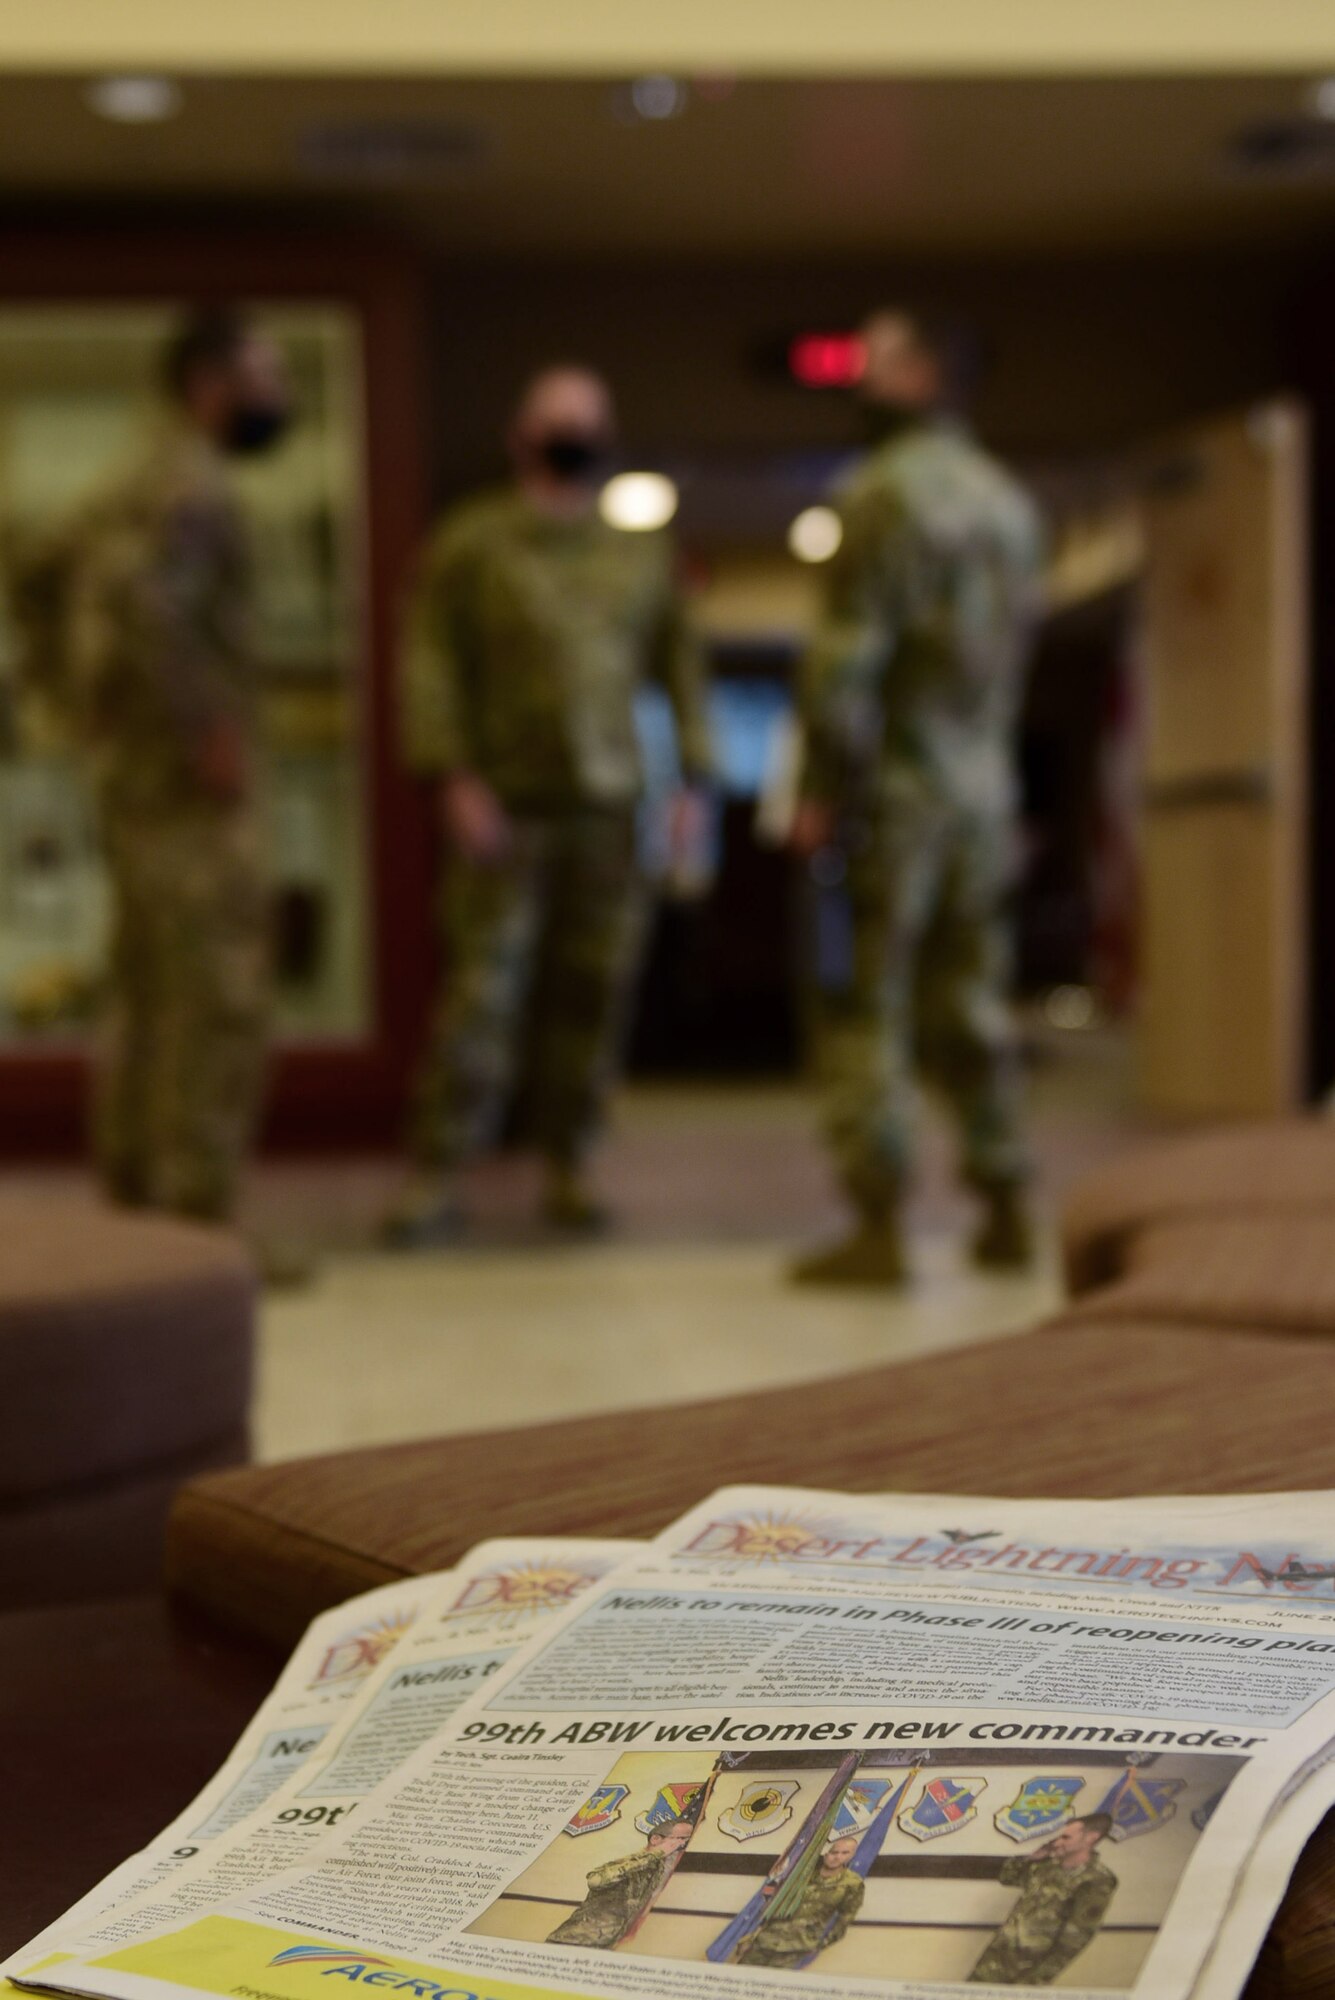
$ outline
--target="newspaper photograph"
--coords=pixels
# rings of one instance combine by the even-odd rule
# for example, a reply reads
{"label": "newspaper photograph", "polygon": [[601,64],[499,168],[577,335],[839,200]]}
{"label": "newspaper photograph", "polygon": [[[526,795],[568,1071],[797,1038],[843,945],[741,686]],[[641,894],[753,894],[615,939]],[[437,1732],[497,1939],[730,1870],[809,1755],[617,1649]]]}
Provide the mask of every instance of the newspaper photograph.
{"label": "newspaper photograph", "polygon": [[[1077,1992],[1188,2000],[1226,1923],[1256,1923],[1244,1876],[1254,1851],[1265,1859],[1263,1896],[1282,1892],[1284,1827],[1335,1739],[1335,1505],[1324,1495],[1058,1503],[732,1489],[716,1495],[556,1615],[296,1867],[240,1897],[121,1949],[96,1951],[28,1981],[114,2000],[163,2000],[167,1989],[257,2000],[313,2000],[323,1979],[388,1987],[428,2000],[467,1995],[782,1996],[795,1976],[826,1995]],[[1244,1956],[1210,1990],[1237,1994],[1249,1968]]]}

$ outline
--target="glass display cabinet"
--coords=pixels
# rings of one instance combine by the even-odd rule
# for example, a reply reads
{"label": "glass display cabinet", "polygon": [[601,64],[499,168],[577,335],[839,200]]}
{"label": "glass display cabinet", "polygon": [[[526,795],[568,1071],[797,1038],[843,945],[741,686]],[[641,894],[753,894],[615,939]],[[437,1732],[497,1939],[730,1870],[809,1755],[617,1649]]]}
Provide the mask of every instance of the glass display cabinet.
{"label": "glass display cabinet", "polygon": [[[355,254],[344,298],[337,255],[326,248],[327,296],[309,253],[293,298],[227,271],[206,285],[188,271],[179,292],[150,278],[168,258],[138,250],[151,296],[6,296],[0,279],[0,1151],[73,1138],[108,941],[108,899],[93,813],[77,755],[21,678],[6,597],[13,558],[37,532],[72,513],[137,449],[154,417],[156,357],[183,304],[201,296],[239,298],[284,348],[295,385],[298,421],[273,455],[236,465],[234,476],[250,525],[255,559],[268,831],[275,896],[276,1130],[298,1140],[388,1136],[411,1051],[413,1014],[429,982],[430,927],[416,802],[392,755],[393,606],[419,525],[415,449],[423,427],[404,363],[412,316],[409,289],[377,272],[357,297]],[[390,360],[388,410],[377,418],[373,348]],[[224,261],[284,266],[281,256],[253,257],[243,239]]]}
{"label": "glass display cabinet", "polygon": [[[270,849],[276,890],[277,1028],[280,1038],[356,1039],[368,1029],[365,793],[360,755],[363,471],[356,321],[335,307],[261,308],[256,316],[283,346],[294,378],[299,419],[274,456],[236,469],[255,551]],[[106,943],[106,890],[79,765],[17,680],[0,560],[0,685],[6,721],[0,746],[0,1038],[11,1045],[79,1034],[99,981]],[[152,419],[154,362],[173,320],[166,307],[0,307],[0,524],[13,547],[79,506],[135,449]]]}

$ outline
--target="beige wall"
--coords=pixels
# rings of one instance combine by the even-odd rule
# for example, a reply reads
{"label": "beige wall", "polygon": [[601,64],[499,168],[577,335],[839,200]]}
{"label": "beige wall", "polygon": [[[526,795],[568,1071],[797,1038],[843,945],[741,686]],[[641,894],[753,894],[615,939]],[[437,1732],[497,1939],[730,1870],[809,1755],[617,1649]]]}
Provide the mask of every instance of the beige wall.
{"label": "beige wall", "polygon": [[1114,7],[1083,0],[907,0],[672,0],[580,0],[578,7],[547,0],[377,0],[229,0],[226,6],[145,0],[51,0],[44,6],[7,6],[0,15],[0,66],[69,67],[146,64],[207,68],[396,72],[591,70],[723,66],[752,72],[1059,70],[1261,70],[1320,67],[1335,61],[1335,9],[1322,0],[1122,0]]}

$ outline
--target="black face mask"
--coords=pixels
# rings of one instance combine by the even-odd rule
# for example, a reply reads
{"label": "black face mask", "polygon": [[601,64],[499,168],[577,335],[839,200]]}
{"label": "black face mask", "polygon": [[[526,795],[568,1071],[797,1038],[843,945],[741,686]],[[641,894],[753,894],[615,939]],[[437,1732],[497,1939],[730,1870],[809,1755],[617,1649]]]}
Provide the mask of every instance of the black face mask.
{"label": "black face mask", "polygon": [[224,449],[233,455],[248,456],[264,452],[276,444],[286,432],[291,422],[291,411],[283,404],[255,402],[237,405],[231,412],[223,439]]}
{"label": "black face mask", "polygon": [[573,484],[592,484],[600,475],[608,461],[609,453],[606,441],[597,435],[575,430],[555,430],[548,433],[536,446],[537,453],[549,473],[559,480]]}

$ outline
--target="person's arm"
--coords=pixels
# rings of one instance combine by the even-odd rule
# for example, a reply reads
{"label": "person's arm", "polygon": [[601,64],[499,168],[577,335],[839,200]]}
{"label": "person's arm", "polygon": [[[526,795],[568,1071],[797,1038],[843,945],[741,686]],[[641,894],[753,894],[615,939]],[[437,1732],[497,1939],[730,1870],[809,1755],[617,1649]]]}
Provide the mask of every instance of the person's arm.
{"label": "person's arm", "polygon": [[1116,1885],[1109,1877],[1083,1884],[1075,1891],[1066,1908],[1060,1928],[1033,1973],[1039,1983],[1048,1983],[1070,1964],[1098,1933]]}
{"label": "person's arm", "polygon": [[1000,1871],[999,1879],[1002,1885],[1008,1887],[1023,1887],[1027,1881],[1033,1857],[1021,1855],[1015,1855],[1003,1862]]}
{"label": "person's arm", "polygon": [[909,526],[899,505],[889,492],[878,490],[856,496],[842,509],[842,540],[823,573],[824,601],[818,626],[802,662],[798,680],[799,714],[805,739],[799,820],[812,828],[821,817],[828,818],[846,791],[850,774],[869,757],[875,740],[880,700],[895,644],[895,586]]}
{"label": "person's arm", "polygon": [[241,517],[231,504],[211,496],[179,501],[165,513],[143,559],[130,550],[128,572],[133,600],[132,652],[140,672],[149,677],[151,695],[166,724],[179,738],[184,758],[206,795],[225,802],[243,796],[251,784],[253,747],[249,709],[257,673],[250,629],[249,556]]}
{"label": "person's arm", "polygon": [[668,802],[666,829],[670,871],[679,881],[701,881],[702,858],[709,824],[708,789],[718,775],[708,708],[708,676],[705,654],[669,559],[664,562],[659,601],[648,648],[647,665],[651,677],[666,691],[673,713],[680,781]]}
{"label": "person's arm", "polygon": [[1012,733],[1017,729],[1024,693],[1033,662],[1037,636],[1047,609],[1047,536],[1042,516],[1028,496],[1022,494],[1012,538],[1010,569],[1011,589],[1010,614],[1016,661],[1010,692],[1010,713],[1007,720]]}
{"label": "person's arm", "polygon": [[646,1871],[655,1868],[657,1858],[652,1852],[646,1851],[618,1859],[602,1865],[587,1874],[586,1880],[591,1890],[613,1886],[632,1879]]}
{"label": "person's arm", "polygon": [[688,784],[707,785],[717,773],[708,708],[708,675],[703,648],[688,611],[684,595],[666,564],[662,593],[649,651],[649,672],[667,691],[674,715],[682,774]]}
{"label": "person's arm", "polygon": [[436,780],[439,820],[448,839],[466,858],[479,862],[499,861],[510,847],[509,818],[492,788],[477,770],[471,691],[477,645],[471,622],[472,568],[467,545],[448,528],[430,544],[406,602],[399,664],[400,738],[405,764],[415,774]]}
{"label": "person's arm", "polygon": [[856,1877],[844,1889],[839,1906],[824,1938],[824,1948],[828,1948],[841,1940],[854,1922],[862,1907],[865,1895],[865,1883],[861,1877]]}
{"label": "person's arm", "polygon": [[469,565],[466,550],[448,528],[431,540],[406,598],[399,659],[400,739],[407,768],[426,777],[472,767],[474,752],[469,693]]}
{"label": "person's arm", "polygon": [[1025,518],[1023,530],[1019,613],[1023,643],[1029,649],[1049,608],[1048,570],[1050,555],[1049,533],[1046,521],[1036,504],[1026,495]]}

